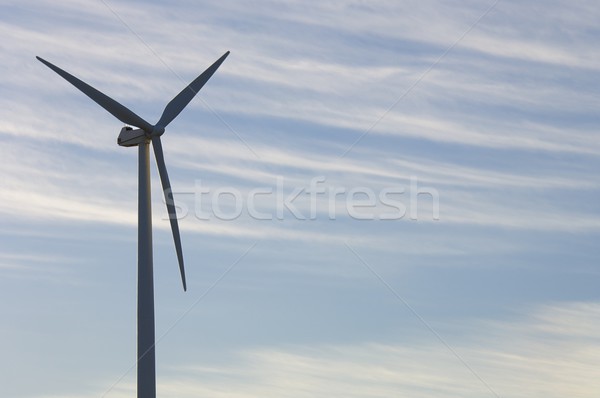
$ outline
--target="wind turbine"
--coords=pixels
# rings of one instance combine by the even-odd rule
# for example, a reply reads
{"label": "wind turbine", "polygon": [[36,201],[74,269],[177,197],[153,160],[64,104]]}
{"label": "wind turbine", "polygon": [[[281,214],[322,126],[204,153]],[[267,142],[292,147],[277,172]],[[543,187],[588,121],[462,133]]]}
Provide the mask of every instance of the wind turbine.
{"label": "wind turbine", "polygon": [[183,257],[178,223],[160,137],[169,123],[174,120],[216,71],[229,54],[228,51],[216,61],[167,104],[158,122],[154,126],[129,109],[91,86],[58,67],[39,57],[36,58],[77,88],[123,123],[137,127],[136,131],[128,126],[122,128],[117,141],[119,145],[127,147],[138,146],[139,159],[138,164],[138,281],[137,322],[137,398],[156,398],[155,363],[155,337],[153,271],[152,236],[149,148],[150,142],[152,143],[170,220],[184,291],[186,290],[186,282]]}

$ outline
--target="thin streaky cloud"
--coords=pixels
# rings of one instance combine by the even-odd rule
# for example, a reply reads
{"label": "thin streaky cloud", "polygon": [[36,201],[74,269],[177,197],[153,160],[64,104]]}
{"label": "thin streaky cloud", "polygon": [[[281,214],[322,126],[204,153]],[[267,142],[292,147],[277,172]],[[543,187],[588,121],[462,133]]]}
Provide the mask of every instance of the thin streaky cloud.
{"label": "thin streaky cloud", "polygon": [[[493,0],[452,3],[436,0],[350,2],[330,0],[308,5],[303,0],[193,4],[186,0],[140,4],[104,0],[164,60],[189,82],[204,64],[230,49],[233,56],[175,126],[165,145],[167,160],[175,170],[175,201],[190,212],[181,222],[187,252],[196,284],[212,283],[232,260],[259,239],[261,243],[242,261],[249,264],[230,273],[190,315],[161,344],[159,390],[167,396],[236,398],[371,397],[488,397],[491,392],[444,347],[364,265],[348,266],[354,259],[345,244],[386,272],[376,269],[501,397],[597,397],[598,386],[598,305],[594,288],[598,262],[600,141],[598,135],[599,7],[591,0],[574,3],[503,0],[458,44],[342,160],[333,161],[410,87],[450,44],[488,8]],[[4,314],[0,347],[0,397],[99,397],[135,359],[132,285],[135,279],[136,151],[116,149],[115,141],[121,124],[34,59],[36,54],[74,74],[151,121],[183,85],[102,2],[26,0],[4,3],[0,19],[3,53],[0,108],[0,313]],[[277,177],[284,178],[284,197],[319,176],[327,177],[323,189],[365,187],[377,193],[386,187],[410,189],[411,177],[440,194],[440,220],[432,219],[433,194],[418,195],[417,219],[359,221],[349,217],[343,194],[333,200],[335,220],[329,220],[329,199],[319,193],[315,220],[285,220],[255,221],[245,212],[235,221],[197,219],[193,194],[198,179],[204,188],[233,187],[245,198],[254,187],[276,188]],[[161,332],[197,298],[181,296],[172,267],[155,268],[165,276],[157,286]],[[170,264],[175,258],[158,180],[153,168],[157,263]],[[131,372],[105,398],[135,396],[135,380]],[[202,103],[202,99],[252,146],[259,159]],[[257,210],[275,215],[275,201],[265,197],[255,200]],[[311,209],[308,194],[293,202],[306,217]],[[378,214],[391,208],[379,204],[364,210]],[[408,205],[409,193],[388,196]],[[202,210],[213,200],[211,194],[201,197]],[[225,199],[222,210],[233,209]]]}
{"label": "thin streaky cloud", "polygon": [[[462,367],[454,366],[455,358],[447,355],[436,346],[419,338],[415,340],[385,343],[359,341],[348,344],[287,345],[275,347],[261,345],[225,353],[238,359],[232,364],[217,364],[204,360],[194,363],[180,364],[168,369],[159,384],[159,389],[167,394],[184,398],[202,396],[244,398],[267,397],[303,398],[310,394],[314,396],[374,397],[383,398],[398,395],[434,398],[452,396],[480,398],[490,391],[469,382],[470,374],[465,374]],[[521,309],[513,318],[500,321],[470,320],[457,326],[461,336],[477,335],[475,339],[460,338],[460,349],[496,384],[501,385],[499,392],[501,396],[521,398],[545,397],[562,398],[569,396],[588,398],[596,397],[600,385],[596,373],[600,353],[597,348],[600,307],[598,302],[581,302],[557,303]],[[131,396],[135,384],[128,382],[117,386],[110,397],[118,398]],[[42,394],[34,398],[58,398],[58,395]],[[79,394],[77,397],[98,397],[98,394]]]}
{"label": "thin streaky cloud", "polygon": [[391,106],[386,109],[384,113],[379,116],[374,123],[351,144],[348,149],[341,154],[339,158],[345,157],[365,136],[369,134],[390,111],[397,106],[398,103],[403,99],[426,77],[428,73],[440,63],[442,59],[474,29],[485,16],[495,8],[499,0],[495,0],[489,8],[465,31],[448,47],[444,51],[417,79],[414,83],[409,86]]}
{"label": "thin streaky cloud", "polygon": [[446,341],[412,306],[378,273],[374,270],[372,266],[347,243],[345,245],[348,249],[394,296],[418,319],[420,323],[428,329],[442,345],[444,345],[463,366],[488,389],[491,394],[497,398],[501,398],[490,385],[458,354],[456,350],[451,347]]}

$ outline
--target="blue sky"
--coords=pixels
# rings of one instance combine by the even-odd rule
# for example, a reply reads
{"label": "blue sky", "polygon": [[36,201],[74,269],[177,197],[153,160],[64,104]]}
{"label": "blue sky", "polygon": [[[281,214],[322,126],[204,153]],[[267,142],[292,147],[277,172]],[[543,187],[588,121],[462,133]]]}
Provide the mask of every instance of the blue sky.
{"label": "blue sky", "polygon": [[[165,397],[464,397],[593,397],[600,387],[596,374],[600,361],[599,231],[600,97],[599,9],[596,2],[467,1],[457,2],[423,1],[226,2],[216,4],[182,1],[162,2],[5,1],[0,7],[2,40],[0,119],[0,216],[0,397],[133,397],[135,386],[135,349],[137,150],[115,145],[122,124],[36,60],[37,54],[83,79],[154,124],[171,98],[228,49],[232,54],[162,138],[177,205],[188,211],[180,220],[189,291],[183,294],[156,170],[152,165],[153,193],[158,395]],[[346,199],[350,190],[405,190],[388,196],[407,205],[407,216],[393,220],[360,220],[349,216]],[[198,196],[198,186],[238,193],[245,199],[256,188],[274,193],[256,197],[255,207],[273,220],[256,220],[244,209],[235,220],[199,219],[197,208],[215,209],[210,195]],[[333,200],[337,209],[330,218],[330,195],[318,194],[313,218],[307,191],[315,178],[323,178],[320,188],[347,190]],[[306,219],[298,219],[287,209],[277,218],[277,184],[285,195],[304,188],[294,204]],[[432,196],[418,195],[418,205],[410,202],[411,183],[439,195],[439,217],[434,217]],[[359,209],[380,216],[394,209],[379,203]],[[218,208],[233,213],[232,195],[225,195]]]}

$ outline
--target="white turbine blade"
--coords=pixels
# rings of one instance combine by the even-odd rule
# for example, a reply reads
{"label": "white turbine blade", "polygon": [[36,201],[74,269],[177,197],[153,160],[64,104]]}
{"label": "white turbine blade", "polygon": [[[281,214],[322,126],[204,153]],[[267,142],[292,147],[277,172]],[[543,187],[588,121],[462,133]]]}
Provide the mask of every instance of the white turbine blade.
{"label": "white turbine blade", "polygon": [[182,249],[176,211],[174,204],[173,197],[164,158],[161,141],[159,135],[152,138],[153,147],[160,177],[171,226],[174,241],[177,254],[184,292],[186,289],[186,282],[184,266]]}
{"label": "white turbine blade", "polygon": [[77,88],[123,123],[138,127],[148,132],[152,132],[153,126],[129,109],[91,86],[58,67],[36,55],[37,59],[54,71]]}
{"label": "white turbine blade", "polygon": [[157,123],[157,126],[166,127],[172,120],[176,118],[179,114],[188,104],[215,72],[229,54],[231,52],[228,51],[222,56],[185,88],[172,100],[166,106],[160,119]]}

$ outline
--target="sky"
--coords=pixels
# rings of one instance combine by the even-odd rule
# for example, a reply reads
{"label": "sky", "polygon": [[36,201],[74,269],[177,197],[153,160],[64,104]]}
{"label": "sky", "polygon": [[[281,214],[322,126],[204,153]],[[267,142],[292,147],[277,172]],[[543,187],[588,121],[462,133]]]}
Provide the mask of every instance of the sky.
{"label": "sky", "polygon": [[159,397],[417,397],[594,397],[600,389],[600,260],[600,140],[598,129],[600,102],[600,9],[595,1],[330,1],[242,2],[71,0],[4,1],[0,5],[1,57],[0,74],[0,396],[20,398],[83,397],[121,398],[135,396],[137,197],[137,150],[118,146],[115,139],[124,125],[34,58],[38,55],[79,77],[155,124],[168,101],[226,51],[232,52],[199,94],[167,129],[162,141],[179,216],[189,291],[183,292],[157,171],[151,158],[157,345],[157,389]]}

